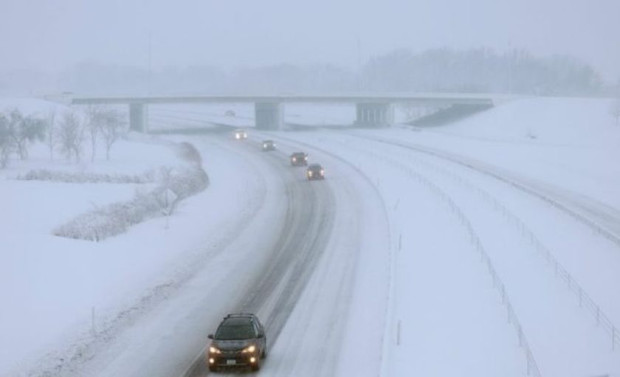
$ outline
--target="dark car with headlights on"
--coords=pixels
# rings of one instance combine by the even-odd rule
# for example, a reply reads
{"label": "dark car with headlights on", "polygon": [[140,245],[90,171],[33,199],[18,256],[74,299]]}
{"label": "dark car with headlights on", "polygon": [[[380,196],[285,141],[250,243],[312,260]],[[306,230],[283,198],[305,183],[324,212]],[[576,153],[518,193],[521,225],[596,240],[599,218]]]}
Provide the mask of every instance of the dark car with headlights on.
{"label": "dark car with headlights on", "polygon": [[319,164],[310,164],[306,170],[306,175],[308,180],[320,180],[324,179],[324,171],[323,167]]}
{"label": "dark car with headlights on", "polygon": [[274,141],[272,140],[264,140],[262,143],[262,151],[272,151],[276,149],[276,145]]}
{"label": "dark car with headlights on", "polygon": [[212,340],[207,353],[207,359],[210,371],[216,371],[221,368],[250,368],[254,371],[259,371],[261,364],[261,359],[265,359],[267,352],[267,344],[265,331],[263,326],[256,315],[248,313],[239,313],[237,314],[229,314],[222,320],[215,333],[208,336]]}
{"label": "dark car with headlights on", "polygon": [[242,129],[238,129],[234,131],[234,138],[237,140],[244,140],[248,138],[248,136],[247,131],[246,131]]}
{"label": "dark car with headlights on", "polygon": [[308,156],[306,153],[302,152],[296,152],[292,154],[291,154],[290,158],[292,167],[293,166],[307,166]]}

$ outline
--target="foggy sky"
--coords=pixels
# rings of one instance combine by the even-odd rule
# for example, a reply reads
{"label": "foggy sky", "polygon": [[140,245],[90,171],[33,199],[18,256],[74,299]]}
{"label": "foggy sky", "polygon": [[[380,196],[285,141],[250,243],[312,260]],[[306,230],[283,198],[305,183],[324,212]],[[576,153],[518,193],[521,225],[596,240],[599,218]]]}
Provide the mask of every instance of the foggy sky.
{"label": "foggy sky", "polygon": [[620,79],[620,0],[255,0],[0,0],[0,44],[2,51],[0,70],[23,68],[54,72],[84,61],[148,67],[150,63],[154,70],[169,66],[210,65],[233,68],[283,63],[303,64],[328,63],[356,68],[369,58],[401,47],[417,52],[432,48],[447,47],[457,49],[488,47],[500,51],[516,48],[526,49],[537,55],[571,54],[591,64],[608,80],[615,82]]}

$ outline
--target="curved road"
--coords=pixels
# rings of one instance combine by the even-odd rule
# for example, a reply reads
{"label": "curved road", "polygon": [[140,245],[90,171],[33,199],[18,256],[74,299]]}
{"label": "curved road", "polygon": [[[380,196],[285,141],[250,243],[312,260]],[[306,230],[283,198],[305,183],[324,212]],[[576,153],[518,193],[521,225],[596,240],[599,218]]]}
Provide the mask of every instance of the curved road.
{"label": "curved road", "polygon": [[[259,158],[267,161],[271,168],[280,172],[284,172],[286,211],[283,228],[279,230],[277,238],[265,248],[255,252],[263,254],[263,258],[269,261],[247,286],[247,292],[237,292],[238,302],[230,311],[250,312],[259,313],[267,331],[269,346],[275,343],[295,306],[317,263],[323,254],[332,232],[335,205],[333,194],[328,186],[319,182],[306,182],[303,177],[304,168],[294,168],[289,165],[287,155],[280,151],[265,153],[258,151],[257,144],[250,141],[244,141],[235,146],[253,154],[252,158]],[[200,350],[198,357],[183,376],[202,376],[208,373],[204,355],[206,350],[206,346]]]}

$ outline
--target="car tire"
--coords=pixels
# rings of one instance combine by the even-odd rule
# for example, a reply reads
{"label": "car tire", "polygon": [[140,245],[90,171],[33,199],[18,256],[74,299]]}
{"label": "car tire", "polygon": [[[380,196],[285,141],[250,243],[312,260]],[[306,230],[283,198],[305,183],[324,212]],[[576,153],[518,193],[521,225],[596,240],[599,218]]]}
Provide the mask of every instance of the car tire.
{"label": "car tire", "polygon": [[251,366],[251,370],[255,372],[259,371],[261,366],[260,363],[261,365],[260,360],[260,358],[259,358],[256,364]]}
{"label": "car tire", "polygon": [[208,368],[210,372],[217,372],[217,367],[215,366],[211,366],[211,364]]}

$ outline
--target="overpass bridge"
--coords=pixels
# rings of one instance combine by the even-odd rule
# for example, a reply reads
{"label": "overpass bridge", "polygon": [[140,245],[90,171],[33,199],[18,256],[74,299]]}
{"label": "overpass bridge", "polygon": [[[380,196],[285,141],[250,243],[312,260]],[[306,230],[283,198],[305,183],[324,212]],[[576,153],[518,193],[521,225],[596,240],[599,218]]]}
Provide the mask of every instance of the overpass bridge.
{"label": "overpass bridge", "polygon": [[135,131],[144,132],[148,131],[148,106],[158,104],[185,104],[246,103],[254,104],[255,120],[255,125],[258,129],[267,130],[276,130],[281,129],[283,125],[285,104],[292,103],[333,104],[352,104],[356,106],[356,125],[368,127],[383,127],[394,123],[394,104],[409,104],[435,106],[467,105],[474,106],[493,106],[497,95],[487,94],[447,93],[415,93],[413,94],[352,94],[330,95],[299,95],[293,94],[271,95],[198,95],[176,96],[129,96],[107,97],[90,97],[72,96],[69,102],[74,105],[128,105],[130,128]]}

